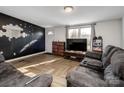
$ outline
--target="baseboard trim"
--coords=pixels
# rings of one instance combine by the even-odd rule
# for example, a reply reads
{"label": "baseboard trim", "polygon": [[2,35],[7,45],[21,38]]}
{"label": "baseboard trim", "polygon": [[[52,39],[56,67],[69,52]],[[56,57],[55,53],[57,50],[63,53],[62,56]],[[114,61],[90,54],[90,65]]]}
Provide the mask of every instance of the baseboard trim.
{"label": "baseboard trim", "polygon": [[47,52],[45,54],[53,55],[53,53]]}
{"label": "baseboard trim", "polygon": [[28,58],[42,54],[46,53],[46,51],[42,52],[41,52],[28,55],[16,58],[7,60],[4,62],[9,62],[16,61],[23,60],[27,58]]}

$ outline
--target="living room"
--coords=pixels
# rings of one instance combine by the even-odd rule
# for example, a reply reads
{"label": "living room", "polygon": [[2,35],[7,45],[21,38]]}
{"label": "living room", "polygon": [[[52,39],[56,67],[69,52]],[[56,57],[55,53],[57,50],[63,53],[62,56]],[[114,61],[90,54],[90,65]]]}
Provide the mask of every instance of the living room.
{"label": "living room", "polygon": [[0,68],[1,69],[0,76],[0,87],[123,87],[124,83],[123,78],[124,80],[124,50],[123,52],[124,44],[124,11],[124,6],[0,6]]}

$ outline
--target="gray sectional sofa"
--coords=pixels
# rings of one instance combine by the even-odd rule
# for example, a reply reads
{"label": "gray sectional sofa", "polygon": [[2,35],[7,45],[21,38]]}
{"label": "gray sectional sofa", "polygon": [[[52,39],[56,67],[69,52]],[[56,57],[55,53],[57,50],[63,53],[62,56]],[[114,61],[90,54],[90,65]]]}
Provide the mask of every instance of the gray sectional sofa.
{"label": "gray sectional sofa", "polygon": [[5,62],[4,63],[4,58],[1,54],[0,56],[0,87],[50,87],[52,82],[52,76],[47,74],[41,75],[36,76],[32,78],[24,75],[24,74],[19,71],[14,67],[10,64]]}
{"label": "gray sectional sofa", "polygon": [[102,53],[91,52],[87,52],[85,57],[77,68],[67,74],[66,78],[67,82],[67,86],[70,87],[123,87],[124,85],[124,50],[120,48],[114,46],[108,45],[105,49],[105,51],[101,54]]}

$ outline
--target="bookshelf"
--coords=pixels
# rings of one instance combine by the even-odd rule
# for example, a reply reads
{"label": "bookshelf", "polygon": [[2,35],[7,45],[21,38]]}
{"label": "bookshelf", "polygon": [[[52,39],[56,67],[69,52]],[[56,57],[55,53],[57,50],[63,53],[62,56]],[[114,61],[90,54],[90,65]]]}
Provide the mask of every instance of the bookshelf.
{"label": "bookshelf", "polygon": [[93,40],[92,46],[92,50],[96,52],[102,52],[103,50],[103,40],[101,36],[97,37],[94,37]]}

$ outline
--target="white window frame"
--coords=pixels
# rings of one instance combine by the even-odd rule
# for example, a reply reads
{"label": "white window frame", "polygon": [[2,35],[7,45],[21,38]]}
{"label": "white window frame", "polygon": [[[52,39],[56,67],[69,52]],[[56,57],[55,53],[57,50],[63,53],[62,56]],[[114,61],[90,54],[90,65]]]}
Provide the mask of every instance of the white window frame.
{"label": "white window frame", "polygon": [[[84,39],[80,36],[81,32],[81,29],[84,28],[91,28],[91,31],[93,30],[92,29],[91,25],[86,25],[88,26],[76,26],[68,27],[67,30],[67,39]],[[68,29],[78,29],[78,37],[76,38],[72,38],[68,37],[69,35],[68,31],[70,30]],[[92,46],[91,45],[92,45],[91,42],[92,44],[91,37],[92,39],[91,34],[93,33],[91,32],[90,37],[89,41],[90,39],[90,44],[88,42],[87,45],[87,50],[91,50]],[[87,40],[88,40],[88,39],[87,38]]]}

